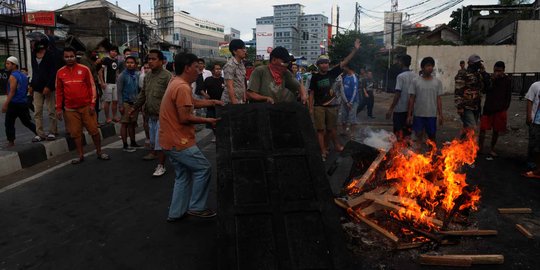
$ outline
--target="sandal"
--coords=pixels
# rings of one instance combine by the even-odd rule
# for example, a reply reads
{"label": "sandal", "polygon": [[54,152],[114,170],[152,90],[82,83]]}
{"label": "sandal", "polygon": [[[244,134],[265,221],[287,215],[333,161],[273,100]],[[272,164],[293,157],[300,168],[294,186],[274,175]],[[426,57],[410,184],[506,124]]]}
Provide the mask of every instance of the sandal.
{"label": "sandal", "polygon": [[540,174],[536,174],[535,171],[528,171],[526,172],[522,174],[520,174],[524,177],[529,178],[540,179]]}
{"label": "sandal", "polygon": [[74,165],[80,164],[80,163],[84,162],[84,158],[79,158],[71,160],[71,164]]}
{"label": "sandal", "polygon": [[97,159],[102,160],[110,160],[110,156],[104,153],[100,153],[102,154],[97,155]]}

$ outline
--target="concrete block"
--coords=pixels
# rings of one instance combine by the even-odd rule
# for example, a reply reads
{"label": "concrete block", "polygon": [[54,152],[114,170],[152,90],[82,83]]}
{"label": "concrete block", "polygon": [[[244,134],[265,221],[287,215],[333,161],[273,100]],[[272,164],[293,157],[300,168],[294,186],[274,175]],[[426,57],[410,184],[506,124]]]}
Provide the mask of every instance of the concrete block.
{"label": "concrete block", "polygon": [[39,143],[34,143],[30,144],[25,144],[14,147],[10,150],[18,152],[19,157],[22,168],[26,168],[34,165],[43,161],[47,160],[47,156],[44,145]]}
{"label": "concrete block", "polygon": [[116,132],[116,129],[114,124],[107,124],[100,127],[100,129],[102,136],[103,139],[115,136],[116,134],[120,134]]}
{"label": "concrete block", "polygon": [[0,151],[0,177],[7,175],[8,175],[22,169],[21,163],[17,152],[5,151]]}
{"label": "concrete block", "polygon": [[59,138],[58,140],[52,141],[43,142],[42,144],[44,145],[47,157],[49,159],[55,156],[69,152],[68,141],[64,138]]}

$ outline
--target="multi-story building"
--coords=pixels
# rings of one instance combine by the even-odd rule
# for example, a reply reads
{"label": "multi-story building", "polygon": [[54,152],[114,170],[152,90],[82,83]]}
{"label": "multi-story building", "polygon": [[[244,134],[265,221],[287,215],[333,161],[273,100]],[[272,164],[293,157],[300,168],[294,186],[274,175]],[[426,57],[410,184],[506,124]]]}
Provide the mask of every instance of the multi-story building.
{"label": "multi-story building", "polygon": [[[305,57],[308,63],[315,63],[319,55],[325,53],[325,47],[327,46],[328,24],[328,17],[321,14],[310,14],[306,15],[303,11],[304,6],[300,4],[288,4],[284,5],[278,5],[274,6],[274,16],[270,16],[257,18],[257,28],[271,29],[267,26],[273,25],[273,47],[282,46],[289,50],[290,53],[296,57]],[[257,40],[258,53],[267,50],[265,43],[260,45]]]}
{"label": "multi-story building", "polygon": [[[202,58],[213,58],[218,56],[219,43],[224,41],[224,26],[216,23],[201,19],[195,18],[185,11],[176,11],[174,14],[174,30],[170,40],[166,40],[166,41],[176,45],[180,45],[185,50],[193,53]],[[143,13],[142,18],[154,20],[152,13]]]}
{"label": "multi-story building", "polygon": [[230,28],[230,33],[225,35],[225,42],[229,42],[234,39],[240,39],[241,33],[239,30],[232,28]]}

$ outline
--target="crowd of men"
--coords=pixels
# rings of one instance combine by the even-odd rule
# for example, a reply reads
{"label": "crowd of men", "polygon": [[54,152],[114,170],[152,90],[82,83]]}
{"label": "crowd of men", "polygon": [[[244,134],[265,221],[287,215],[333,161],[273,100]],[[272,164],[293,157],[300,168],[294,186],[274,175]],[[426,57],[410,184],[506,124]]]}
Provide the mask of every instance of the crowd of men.
{"label": "crowd of men", "polygon": [[[169,66],[161,50],[151,50],[142,63],[128,49],[124,50],[122,61],[118,57],[118,47],[112,45],[106,57],[99,58],[97,52],[81,53],[67,47],[63,51],[59,61],[45,40],[35,43],[32,55],[32,78],[29,85],[27,76],[19,70],[20,62],[14,57],[8,57],[6,67],[11,73],[8,82],[8,96],[1,109],[6,115],[6,134],[10,145],[14,145],[15,135],[14,123],[17,118],[36,135],[32,141],[54,140],[58,134],[57,121],[65,120],[68,133],[75,143],[78,155],[71,163],[75,165],[85,161],[82,142],[83,126],[93,139],[98,160],[110,160],[109,155],[102,152],[97,115],[102,107],[105,115],[105,124],[119,121],[124,152],[132,152],[141,147],[134,137],[140,111],[142,113],[146,138],[145,145],[150,151],[142,159],[158,161],[152,176],[160,177],[166,173],[165,162],[167,156],[176,174],[171,204],[167,221],[175,222],[187,214],[200,217],[212,217],[217,214],[206,206],[211,171],[210,164],[196,145],[195,136],[195,124],[205,124],[213,130],[219,118],[214,106],[260,102],[270,103],[297,102],[306,106],[312,116],[323,160],[327,157],[331,148],[338,153],[343,150],[342,141],[338,135],[338,126],[347,137],[355,132],[358,124],[358,114],[367,106],[367,117],[373,118],[374,84],[372,71],[362,69],[358,75],[351,61],[361,48],[361,43],[358,39],[352,44],[350,53],[342,60],[333,62],[325,55],[320,56],[314,68],[307,72],[294,63],[294,59],[285,47],[276,47],[271,51],[269,63],[250,69],[249,77],[244,63],[247,53],[245,43],[238,39],[230,41],[229,47],[232,57],[223,65],[214,62],[207,71],[205,60],[189,53],[178,53]],[[486,130],[493,130],[490,152],[491,157],[497,156],[495,149],[498,135],[506,129],[507,115],[511,97],[510,79],[505,73],[504,62],[496,62],[493,75],[487,74],[479,55],[470,55],[467,69],[463,65],[456,76],[455,105],[463,123],[463,134],[477,129],[480,121],[480,147],[484,144]],[[412,135],[416,141],[436,140],[437,124],[442,125],[444,121],[441,97],[443,93],[442,82],[434,76],[435,59],[426,56],[421,62],[421,72],[417,74],[410,70],[411,56],[400,56],[402,71],[397,78],[395,97],[385,117],[392,118],[394,131],[398,140],[404,140]],[[539,108],[540,81],[532,85],[527,96],[527,123],[531,127],[528,158],[530,169],[524,176],[540,178],[540,172],[537,167],[540,139],[540,117]],[[49,128],[45,134],[42,119],[45,106],[48,112]],[[32,95],[33,99],[35,126],[31,119],[28,103]],[[482,93],[486,95],[483,111],[481,104]]]}

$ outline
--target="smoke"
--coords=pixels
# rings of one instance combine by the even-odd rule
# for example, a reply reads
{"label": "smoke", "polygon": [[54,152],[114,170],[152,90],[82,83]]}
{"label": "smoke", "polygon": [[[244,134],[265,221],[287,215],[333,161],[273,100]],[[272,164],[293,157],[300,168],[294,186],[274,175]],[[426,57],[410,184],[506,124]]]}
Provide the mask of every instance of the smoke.
{"label": "smoke", "polygon": [[365,144],[378,149],[383,149],[386,151],[388,151],[396,141],[396,138],[394,134],[385,130],[376,130],[378,131],[372,130],[369,126],[361,131],[364,138],[362,142]]}

